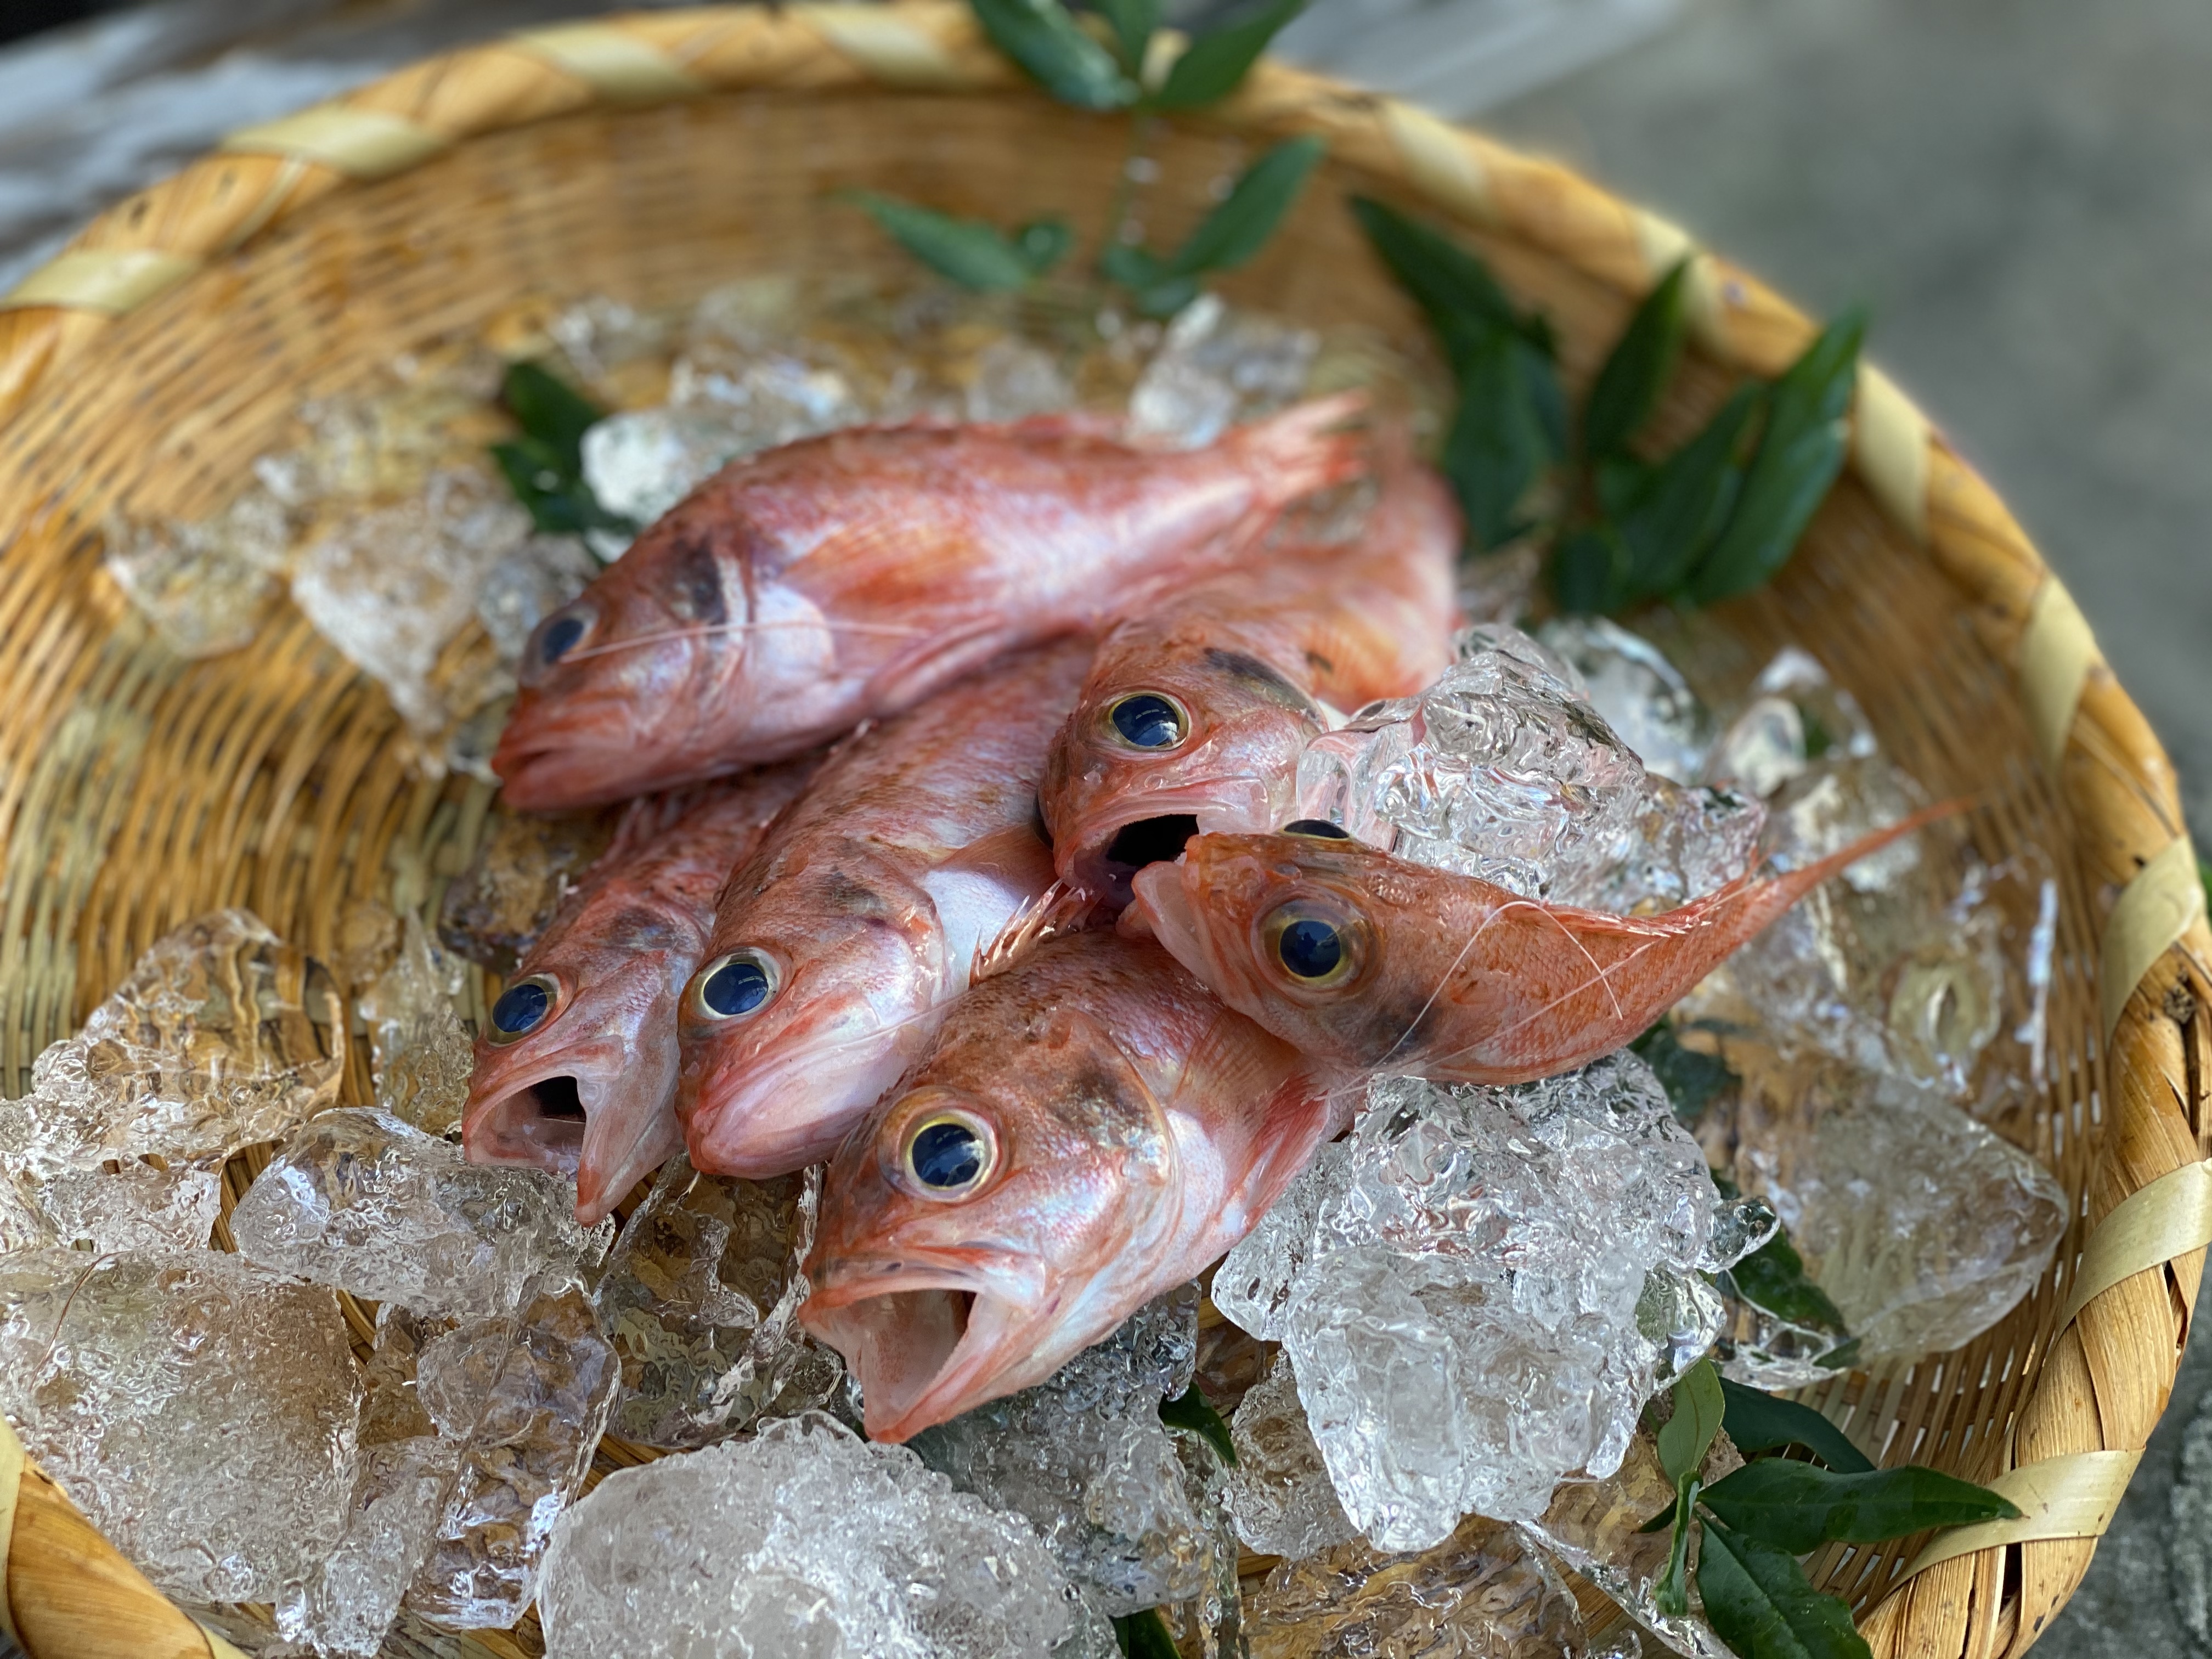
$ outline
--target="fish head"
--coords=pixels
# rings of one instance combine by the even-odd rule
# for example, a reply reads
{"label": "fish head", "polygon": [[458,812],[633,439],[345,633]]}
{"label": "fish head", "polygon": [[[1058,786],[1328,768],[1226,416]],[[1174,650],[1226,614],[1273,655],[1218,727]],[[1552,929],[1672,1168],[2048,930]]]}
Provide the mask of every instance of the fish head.
{"label": "fish head", "polygon": [[861,1388],[869,1437],[893,1442],[1043,1379],[1121,1319],[1120,1287],[1149,1270],[1160,1241],[1178,1225],[1182,1188],[1175,1141],[1162,1109],[1127,1057],[1096,1019],[1070,1006],[1041,1010],[1026,1035],[943,1045],[842,1146],[825,1176],[822,1216],[806,1269],[813,1291],[799,1315],[811,1333],[843,1354]]}
{"label": "fish head", "polygon": [[785,865],[717,936],[683,993],[677,1109],[696,1165],[715,1173],[762,1180],[825,1159],[867,1109],[896,1080],[931,1036],[929,1015],[942,1005],[949,969],[936,911],[928,893],[861,846],[842,842],[817,849],[800,865]]}
{"label": "fish head", "polygon": [[1133,904],[1121,921],[1124,933],[1149,933],[1221,1000],[1294,1047],[1319,1059],[1358,1065],[1382,1065],[1423,1030],[1458,945],[1450,937],[1462,924],[1428,872],[1346,837],[1333,826],[1316,823],[1285,834],[1208,836],[1194,838],[1177,861],[1154,865],[1136,874]]}
{"label": "fish head", "polygon": [[643,908],[616,916],[591,946],[532,955],[529,972],[504,988],[476,1042],[475,1066],[463,1122],[463,1146],[471,1162],[536,1166],[575,1180],[577,1218],[587,1227],[604,1218],[629,1191],[682,1146],[675,1116],[677,1011],[683,966],[689,962],[665,918]]}
{"label": "fish head", "polygon": [[1091,682],[1049,750],[1042,797],[1060,879],[1117,908],[1129,902],[1131,877],[1150,864],[1176,856],[1193,834],[1267,831],[1278,828],[1294,799],[1297,759],[1306,743],[1326,728],[1322,713],[1312,699],[1279,670],[1255,655],[1192,639],[1176,639],[1126,659]]}

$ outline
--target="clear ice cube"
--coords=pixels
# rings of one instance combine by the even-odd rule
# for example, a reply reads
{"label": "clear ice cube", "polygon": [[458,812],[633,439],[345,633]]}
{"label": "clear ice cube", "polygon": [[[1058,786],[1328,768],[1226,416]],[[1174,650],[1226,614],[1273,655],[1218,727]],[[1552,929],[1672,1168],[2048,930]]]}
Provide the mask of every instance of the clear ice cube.
{"label": "clear ice cube", "polygon": [[605,1252],[607,1227],[585,1233],[573,1218],[573,1196],[561,1183],[536,1170],[469,1164],[459,1148],[376,1109],[349,1109],[325,1114],[293,1138],[233,1211],[231,1227],[241,1254],[268,1267],[422,1313],[477,1320],[510,1312],[530,1291],[574,1280]]}
{"label": "clear ice cube", "polygon": [[503,662],[511,669],[519,660],[532,632],[544,617],[574,599],[598,574],[600,564],[582,540],[575,537],[535,534],[491,568],[476,599],[476,614]]}
{"label": "clear ice cube", "polygon": [[540,1604],[550,1659],[585,1659],[619,1651],[627,1659],[690,1659],[698,1655],[750,1652],[814,1659],[865,1655],[872,1659],[1024,1659],[1049,1652],[1071,1659],[1112,1654],[1112,1637],[1082,1608],[1051,1556],[1024,1522],[957,1491],[904,1447],[865,1443],[824,1414],[770,1422],[756,1438],[675,1455],[611,1474],[560,1521],[546,1561]]}
{"label": "clear ice cube", "polygon": [[104,1254],[46,1249],[0,1255],[0,1402],[29,1451],[98,1527],[165,1593],[191,1602],[270,1600],[286,1580],[303,1576],[342,1536],[355,1475],[361,1383],[343,1319],[329,1291],[287,1280],[223,1252]]}
{"label": "clear ice cube", "polygon": [[36,1203],[52,1229],[55,1242],[67,1248],[95,1251],[186,1251],[206,1249],[221,1210],[221,1173],[216,1167],[179,1164],[164,1169],[133,1160],[115,1170],[72,1170],[58,1173],[37,1184]]}
{"label": "clear ice cube", "polygon": [[411,911],[404,917],[400,954],[361,1000],[361,1012],[369,1027],[372,1042],[374,1083],[380,1107],[411,1126],[434,1135],[444,1135],[459,1125],[474,1065],[472,1040],[455,1012],[452,999],[463,988],[462,967],[433,945],[419,917]]}
{"label": "clear ice cube", "polygon": [[747,429],[735,411],[712,406],[680,408],[659,407],[614,415],[591,426],[583,437],[584,477],[601,507],[642,525],[651,524],[730,461],[760,446],[749,444]]}
{"label": "clear ice cube", "polygon": [[216,1160],[257,1141],[275,1139],[335,1101],[343,1073],[347,1018],[331,977],[320,963],[282,942],[252,913],[233,908],[199,917],[155,942],[75,1036],[50,1045],[33,1062],[32,1093],[0,1109],[0,1158],[42,1174],[147,1156],[187,1161]]}
{"label": "clear ice cube", "polygon": [[185,658],[202,659],[234,650],[250,642],[265,616],[290,550],[293,524],[285,506],[265,490],[249,487],[227,510],[204,521],[117,520],[108,526],[105,568],[171,650]]}
{"label": "clear ice cube", "polygon": [[1301,1406],[1291,1363],[1279,1357],[1269,1373],[1245,1394],[1231,1422],[1237,1461],[1227,1476],[1228,1501],[1238,1537],[1250,1550],[1297,1562],[1333,1545],[1352,1541],[1358,1534],[1340,1505]]}
{"label": "clear ice cube", "polygon": [[1132,434],[1188,448],[1215,441],[1229,426],[1273,412],[1301,397],[1321,345],[1317,333],[1234,308],[1211,294],[1200,296],[1176,315],[1129,397]]}
{"label": "clear ice cube", "polygon": [[1635,752],[1649,771],[1683,786],[1696,783],[1715,736],[1712,718],[1680,672],[1656,646],[1606,617],[1560,617],[1547,622],[1536,633],[1542,644],[1576,669],[1589,701],[1611,728]]}
{"label": "clear ice cube", "polygon": [[759,1183],[702,1174],[681,1154],[665,1165],[645,1202],[625,1224],[594,1291],[600,1318],[621,1361],[623,1384],[611,1428],[624,1439],[665,1449],[696,1448],[751,1427],[763,1417],[792,1417],[826,1404],[841,1375],[842,1362],[799,1328],[794,1314],[808,1287],[798,1265],[811,1241],[819,1174],[793,1175]]}
{"label": "clear ice cube", "polygon": [[992,341],[975,356],[973,378],[964,390],[966,418],[977,422],[1005,422],[1064,410],[1075,403],[1075,392],[1054,355],[1040,345],[1008,335]]}

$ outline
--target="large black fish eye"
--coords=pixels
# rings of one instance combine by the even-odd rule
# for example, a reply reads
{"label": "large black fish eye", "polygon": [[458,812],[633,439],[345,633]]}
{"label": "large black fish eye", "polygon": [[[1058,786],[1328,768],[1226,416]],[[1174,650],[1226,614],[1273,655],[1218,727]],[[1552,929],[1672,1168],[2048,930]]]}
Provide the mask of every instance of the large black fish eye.
{"label": "large black fish eye", "polygon": [[1364,926],[1355,917],[1348,917],[1311,901],[1294,900],[1278,908],[1264,920],[1261,931],[1266,950],[1293,981],[1305,987],[1330,987],[1346,981],[1358,971],[1364,953]]}
{"label": "large black fish eye", "polygon": [[1307,818],[1293,821],[1285,825],[1282,833],[1313,838],[1336,840],[1350,840],[1349,833],[1340,826],[1328,820]]}
{"label": "large black fish eye", "polygon": [[979,1184],[992,1167],[993,1150],[989,1138],[978,1124],[963,1116],[944,1115],[927,1119],[908,1135],[905,1160],[908,1170],[915,1182],[933,1194],[951,1195],[966,1191]]}
{"label": "large black fish eye", "polygon": [[489,1040],[496,1044],[511,1043],[540,1027],[553,1012],[559,1000],[558,983],[548,975],[532,975],[506,988],[490,1009]]}
{"label": "large black fish eye", "polygon": [[1285,969],[1301,979],[1322,980],[1335,973],[1343,961],[1344,951],[1339,931],[1331,924],[1316,918],[1301,918],[1288,923],[1278,936],[1277,952]]}
{"label": "large black fish eye", "polygon": [[538,642],[538,653],[540,664],[548,666],[556,664],[581,641],[589,631],[591,624],[587,616],[571,611],[556,615],[544,626]]}
{"label": "large black fish eye", "polygon": [[692,1012],[700,1018],[717,1021],[738,1018],[755,1012],[772,998],[777,987],[777,974],[773,962],[760,951],[740,948],[719,957],[696,974],[691,985]]}
{"label": "large black fish eye", "polygon": [[1115,732],[1123,742],[1137,749],[1157,751],[1172,749],[1183,742],[1188,732],[1188,722],[1182,708],[1172,700],[1158,693],[1139,692],[1121,697],[1107,712]]}

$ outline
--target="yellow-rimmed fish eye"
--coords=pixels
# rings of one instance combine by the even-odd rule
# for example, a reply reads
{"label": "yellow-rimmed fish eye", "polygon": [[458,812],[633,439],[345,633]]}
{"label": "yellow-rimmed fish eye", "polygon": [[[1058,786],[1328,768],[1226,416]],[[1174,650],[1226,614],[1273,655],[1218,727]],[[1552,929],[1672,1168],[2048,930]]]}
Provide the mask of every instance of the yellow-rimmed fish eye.
{"label": "yellow-rimmed fish eye", "polygon": [[535,974],[507,985],[491,1007],[486,1036],[495,1045],[510,1044],[540,1029],[556,1014],[561,1000],[560,983],[550,975]]}
{"label": "yellow-rimmed fish eye", "polygon": [[973,1114],[957,1110],[939,1110],[921,1115],[905,1132],[901,1161],[904,1176],[918,1193],[932,1198],[960,1198],[975,1191],[989,1177],[997,1160],[995,1137],[989,1125]]}
{"label": "yellow-rimmed fish eye", "polygon": [[1106,710],[1106,728],[1120,745],[1146,752],[1165,752],[1182,745],[1190,733],[1190,720],[1181,702],[1162,693],[1139,690],[1117,698]]}
{"label": "yellow-rimmed fish eye", "polygon": [[781,979],[775,964],[764,952],[750,948],[739,948],[718,957],[700,969],[691,980],[686,1000],[692,1016],[706,1021],[719,1022],[744,1018],[759,1011],[774,997]]}
{"label": "yellow-rimmed fish eye", "polygon": [[1343,985],[1358,975],[1366,957],[1367,930],[1364,921],[1335,908],[1304,898],[1280,904],[1264,919],[1260,930],[1266,957],[1293,983],[1304,988],[1329,988]]}

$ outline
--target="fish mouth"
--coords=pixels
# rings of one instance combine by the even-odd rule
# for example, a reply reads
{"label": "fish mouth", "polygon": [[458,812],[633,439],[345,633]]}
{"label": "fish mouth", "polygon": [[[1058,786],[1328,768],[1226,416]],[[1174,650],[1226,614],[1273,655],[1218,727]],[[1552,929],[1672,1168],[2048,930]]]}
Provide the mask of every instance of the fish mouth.
{"label": "fish mouth", "polygon": [[1080,830],[1071,866],[1071,878],[1079,888],[1119,908],[1131,902],[1133,878],[1142,870],[1177,859],[1193,836],[1216,833],[1263,833],[1275,827],[1268,792],[1261,781],[1249,777],[1222,777],[1154,794],[1133,804],[1138,810],[1105,817]]}
{"label": "fish mouth", "polygon": [[464,1118],[464,1150],[469,1162],[538,1169],[575,1184],[575,1211],[580,1225],[594,1226],[639,1182],[681,1147],[681,1137],[667,1101],[641,1102],[636,1078],[618,1066],[605,1068],[578,1064],[574,1055],[562,1055],[495,1084],[496,1092],[473,1093]]}
{"label": "fish mouth", "polygon": [[813,1335],[843,1355],[861,1390],[866,1431],[872,1440],[900,1443],[1006,1390],[994,1385],[1004,1373],[1002,1357],[1015,1346],[1024,1324],[1015,1303],[985,1288],[981,1272],[963,1267],[900,1261],[847,1267],[834,1282],[819,1285],[799,1310],[799,1321]]}

